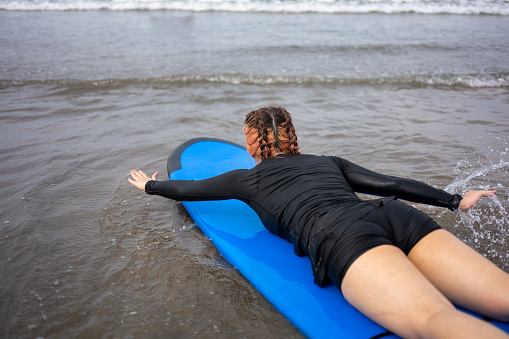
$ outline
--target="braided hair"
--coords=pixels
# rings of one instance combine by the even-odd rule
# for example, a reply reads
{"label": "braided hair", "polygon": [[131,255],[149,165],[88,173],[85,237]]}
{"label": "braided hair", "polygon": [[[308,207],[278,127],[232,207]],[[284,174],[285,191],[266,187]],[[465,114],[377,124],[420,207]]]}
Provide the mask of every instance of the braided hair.
{"label": "braided hair", "polygon": [[262,160],[269,158],[279,153],[292,154],[300,154],[296,132],[292,122],[290,113],[285,109],[281,107],[264,107],[247,114],[245,121],[245,130],[247,138],[248,149],[253,157],[257,153],[261,155]]}

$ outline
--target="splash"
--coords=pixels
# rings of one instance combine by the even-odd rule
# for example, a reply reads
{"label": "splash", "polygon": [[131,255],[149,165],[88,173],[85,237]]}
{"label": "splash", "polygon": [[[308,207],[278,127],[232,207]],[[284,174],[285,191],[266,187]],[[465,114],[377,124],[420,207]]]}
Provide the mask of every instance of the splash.
{"label": "splash", "polygon": [[177,229],[173,229],[172,232],[172,233],[185,231],[194,227],[196,227],[196,225],[197,224],[193,223],[189,225],[187,224],[183,224],[185,225],[181,226]]}
{"label": "splash", "polygon": [[482,199],[476,206],[466,213],[459,213],[455,225],[457,229],[464,229],[463,235],[465,242],[495,262],[505,270],[509,270],[509,240],[507,235],[509,230],[509,189],[507,185],[509,177],[509,146],[507,141],[498,136],[486,134],[477,138],[477,144],[469,150],[467,159],[459,162],[454,171],[456,178],[445,190],[449,192],[463,193],[470,189],[497,189],[497,194],[492,197]]}

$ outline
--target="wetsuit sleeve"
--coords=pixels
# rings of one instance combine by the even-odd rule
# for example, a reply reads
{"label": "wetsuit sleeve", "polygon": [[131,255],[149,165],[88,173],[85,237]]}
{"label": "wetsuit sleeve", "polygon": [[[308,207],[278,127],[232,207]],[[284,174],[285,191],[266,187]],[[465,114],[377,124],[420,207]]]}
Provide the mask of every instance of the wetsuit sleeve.
{"label": "wetsuit sleeve", "polygon": [[381,174],[367,169],[341,158],[333,157],[333,159],[342,171],[345,178],[354,191],[361,193],[372,194],[382,196],[388,196],[395,195],[396,197],[414,202],[449,208],[451,210],[457,210],[462,197],[460,194],[452,194],[415,180]]}
{"label": "wetsuit sleeve", "polygon": [[235,170],[211,178],[200,180],[178,180],[156,181],[152,180],[147,182],[145,186],[145,190],[147,194],[158,195],[175,200],[184,201],[224,200],[229,199],[237,199],[245,201],[248,193],[246,190],[244,177],[247,170]]}

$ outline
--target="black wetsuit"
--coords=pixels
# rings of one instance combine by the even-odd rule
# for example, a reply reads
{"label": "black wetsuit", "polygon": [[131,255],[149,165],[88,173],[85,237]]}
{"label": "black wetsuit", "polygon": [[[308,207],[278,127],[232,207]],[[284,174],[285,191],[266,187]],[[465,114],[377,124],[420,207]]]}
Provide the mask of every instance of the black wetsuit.
{"label": "black wetsuit", "polygon": [[[251,170],[234,170],[209,179],[194,181],[148,181],[145,192],[183,201],[238,199],[250,205],[258,215],[267,230],[293,243],[296,255],[308,255],[311,261],[316,283],[322,286],[329,276],[339,289],[347,269],[357,257],[371,248],[384,244],[398,245],[406,254],[423,236],[440,227],[423,213],[393,199],[399,198],[415,202],[456,209],[461,199],[461,195],[454,195],[414,180],[384,175],[365,169],[339,157],[287,154],[264,160]],[[361,200],[354,192],[373,194],[390,198],[371,201]],[[373,231],[372,227],[379,227],[379,231]],[[392,230],[395,226],[400,230]]]}

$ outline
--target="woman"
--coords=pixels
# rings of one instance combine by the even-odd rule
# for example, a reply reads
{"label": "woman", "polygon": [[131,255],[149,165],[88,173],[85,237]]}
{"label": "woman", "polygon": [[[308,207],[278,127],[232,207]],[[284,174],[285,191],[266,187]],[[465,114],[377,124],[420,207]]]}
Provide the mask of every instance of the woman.
{"label": "woman", "polygon": [[[157,172],[151,178],[141,171],[132,170],[129,182],[143,191],[178,200],[216,200],[236,198],[249,204],[257,213],[265,227],[271,232],[293,243],[296,255],[310,257],[316,284],[322,285],[330,279],[351,304],[380,325],[405,338],[421,337],[434,338],[509,338],[506,334],[488,323],[456,310],[451,302],[498,320],[509,321],[509,275],[443,229],[424,213],[401,202],[397,198],[465,211],[472,207],[481,197],[494,195],[496,191],[469,191],[463,196],[450,194],[417,181],[378,174],[340,158],[301,154],[291,116],[283,107],[266,107],[249,113],[246,117],[244,129],[247,149],[257,164],[252,170],[236,170],[208,179],[197,181],[156,181]],[[372,201],[362,201],[354,192],[368,193],[388,197]]]}

